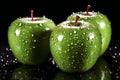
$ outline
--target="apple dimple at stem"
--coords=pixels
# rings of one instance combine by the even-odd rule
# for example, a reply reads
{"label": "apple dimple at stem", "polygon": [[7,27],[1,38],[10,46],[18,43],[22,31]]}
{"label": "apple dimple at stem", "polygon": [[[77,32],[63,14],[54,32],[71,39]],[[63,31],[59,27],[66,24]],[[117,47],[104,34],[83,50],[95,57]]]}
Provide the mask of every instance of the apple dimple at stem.
{"label": "apple dimple at stem", "polygon": [[78,19],[77,23],[78,23],[76,26],[74,25],[75,21],[67,21],[60,24],[58,25],[61,26],[64,28],[75,28],[73,29],[77,28],[75,29],[84,28],[89,25],[89,23],[84,21],[79,21]]}
{"label": "apple dimple at stem", "polygon": [[35,11],[31,10],[31,18],[32,22],[34,20],[33,17],[34,19],[33,12]]}
{"label": "apple dimple at stem", "polygon": [[77,26],[79,18],[80,18],[80,16],[76,16],[75,24],[73,25]]}
{"label": "apple dimple at stem", "polygon": [[88,13],[91,7],[91,5],[87,5],[86,15],[88,15]]}

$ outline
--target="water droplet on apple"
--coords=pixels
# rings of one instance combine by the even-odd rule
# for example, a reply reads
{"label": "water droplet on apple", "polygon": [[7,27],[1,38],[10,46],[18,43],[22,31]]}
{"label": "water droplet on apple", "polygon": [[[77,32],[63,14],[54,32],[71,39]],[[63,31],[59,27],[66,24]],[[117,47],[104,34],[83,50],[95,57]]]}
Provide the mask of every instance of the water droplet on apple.
{"label": "water droplet on apple", "polygon": [[69,47],[70,45],[71,44],[66,45]]}
{"label": "water droplet on apple", "polygon": [[71,47],[72,50],[74,47]]}
{"label": "water droplet on apple", "polygon": [[63,33],[66,33],[64,30]]}
{"label": "water droplet on apple", "polygon": [[52,36],[51,38],[52,42],[54,39]]}
{"label": "water droplet on apple", "polygon": [[15,33],[17,37],[18,36],[20,35],[20,29],[16,29]]}
{"label": "water droplet on apple", "polygon": [[39,25],[40,26],[42,26],[41,22]]}
{"label": "water droplet on apple", "polygon": [[26,47],[25,50],[26,51],[27,51]]}
{"label": "water droplet on apple", "polygon": [[74,34],[70,33],[70,36]]}
{"label": "water droplet on apple", "polygon": [[[76,57],[74,56],[72,56],[72,58]],[[74,61],[75,60],[73,60],[73,61]]]}
{"label": "water droplet on apple", "polygon": [[67,49],[67,52],[71,51],[69,50],[71,49]]}
{"label": "water droplet on apple", "polygon": [[35,48],[35,46],[32,47]]}
{"label": "water droplet on apple", "polygon": [[76,34],[77,32],[78,31],[74,30],[73,33]]}
{"label": "water droplet on apple", "polygon": [[32,29],[31,25],[29,28]]}
{"label": "water droplet on apple", "polygon": [[34,37],[34,34],[32,34],[32,37]]}
{"label": "water droplet on apple", "polygon": [[25,43],[28,43],[28,41],[25,41]]}
{"label": "water droplet on apple", "polygon": [[19,23],[18,25],[19,27],[22,26],[22,23]]}
{"label": "water droplet on apple", "polygon": [[21,54],[21,58],[24,58],[23,54],[22,56]]}
{"label": "water droplet on apple", "polygon": [[73,45],[73,41],[72,43],[69,44]]}
{"label": "water droplet on apple", "polygon": [[78,55],[78,52],[75,52],[76,55]]}
{"label": "water droplet on apple", "polygon": [[22,39],[22,42],[26,41]]}
{"label": "water droplet on apple", "polygon": [[46,27],[48,28],[45,28],[46,31],[50,30],[50,28]]}
{"label": "water droplet on apple", "polygon": [[32,41],[35,42],[36,42],[36,40]]}
{"label": "water droplet on apple", "polygon": [[75,69],[76,69],[76,66],[72,67]]}
{"label": "water droplet on apple", "polygon": [[81,43],[82,46],[85,44]]}
{"label": "water droplet on apple", "polygon": [[71,62],[72,66],[74,63],[75,62]]}
{"label": "water droplet on apple", "polygon": [[81,52],[81,57],[83,55]]}
{"label": "water droplet on apple", "polygon": [[77,43],[73,44],[76,46],[77,46]]}
{"label": "water droplet on apple", "polygon": [[69,67],[71,64],[68,64]]}
{"label": "water droplet on apple", "polygon": [[83,36],[84,35],[87,33],[83,32]]}

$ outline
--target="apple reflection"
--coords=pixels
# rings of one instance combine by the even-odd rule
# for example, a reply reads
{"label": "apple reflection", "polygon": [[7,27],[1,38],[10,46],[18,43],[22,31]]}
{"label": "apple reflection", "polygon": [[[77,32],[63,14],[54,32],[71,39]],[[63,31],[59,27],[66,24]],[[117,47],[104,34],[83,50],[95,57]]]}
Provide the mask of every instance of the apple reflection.
{"label": "apple reflection", "polygon": [[14,69],[13,73],[11,75],[11,79],[14,80],[48,80],[52,78],[54,73],[56,72],[54,71],[57,71],[55,66],[51,63],[46,63],[48,64],[36,65],[20,65],[18,68]]}
{"label": "apple reflection", "polygon": [[88,71],[83,73],[67,73],[60,70],[57,72],[53,80],[111,80],[111,76],[109,67],[107,62],[104,58],[101,57],[97,60],[96,64],[92,67],[93,68]]}

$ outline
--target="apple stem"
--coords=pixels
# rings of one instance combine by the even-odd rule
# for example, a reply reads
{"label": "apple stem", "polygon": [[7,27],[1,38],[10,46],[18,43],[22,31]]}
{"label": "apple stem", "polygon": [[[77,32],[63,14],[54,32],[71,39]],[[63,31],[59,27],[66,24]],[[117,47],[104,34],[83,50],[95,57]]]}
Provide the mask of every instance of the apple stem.
{"label": "apple stem", "polygon": [[87,6],[86,15],[88,15],[88,13],[91,7],[91,5],[89,5]]}
{"label": "apple stem", "polygon": [[34,20],[33,11],[32,9],[31,11],[31,20],[33,21]]}
{"label": "apple stem", "polygon": [[74,23],[75,27],[78,23],[78,21],[80,17],[78,16],[76,16],[75,25]]}

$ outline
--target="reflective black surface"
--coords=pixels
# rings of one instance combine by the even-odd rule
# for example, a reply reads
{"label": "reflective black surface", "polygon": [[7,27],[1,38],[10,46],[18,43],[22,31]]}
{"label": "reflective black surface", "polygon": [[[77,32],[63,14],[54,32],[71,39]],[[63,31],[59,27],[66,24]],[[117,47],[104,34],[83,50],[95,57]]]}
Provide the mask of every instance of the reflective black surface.
{"label": "reflective black surface", "polygon": [[[99,76],[99,80],[105,80],[110,80],[110,78],[104,78],[107,77],[109,75],[111,78],[111,80],[120,80],[120,48],[119,41],[114,41],[112,40],[109,46],[109,47],[103,56],[99,57],[102,58],[107,62],[107,63],[109,67],[107,68],[109,69],[102,69],[102,65],[103,64],[103,60],[102,62],[99,60],[99,63],[102,63],[102,64],[98,64],[99,65],[97,70],[98,71],[94,70],[96,69],[90,70],[89,71],[85,73],[85,76],[89,77],[86,79],[86,78],[84,79],[84,74],[83,77],[81,77],[81,72],[80,74],[78,73],[73,74],[65,73],[61,71],[59,69],[56,65],[54,61],[50,57],[49,61],[41,65],[33,65],[35,66],[29,65],[23,65],[19,62],[17,60],[12,53],[11,49],[10,49],[8,44],[6,43],[2,43],[2,45],[0,47],[0,76],[1,80],[11,80],[9,79],[14,80],[14,79],[31,80],[81,80],[79,79],[83,80],[92,80],[91,76],[94,80],[93,74],[95,74],[98,78]],[[106,70],[111,73],[106,75],[105,74],[103,79],[100,77],[102,77],[102,71],[105,72],[107,72],[103,70]],[[99,69],[101,69],[100,70],[101,72],[99,72]],[[95,78],[95,80],[98,80],[98,79]],[[98,68],[100,67],[101,67],[101,68]],[[58,72],[60,71],[60,73]],[[106,68],[106,65],[105,66]]]}

